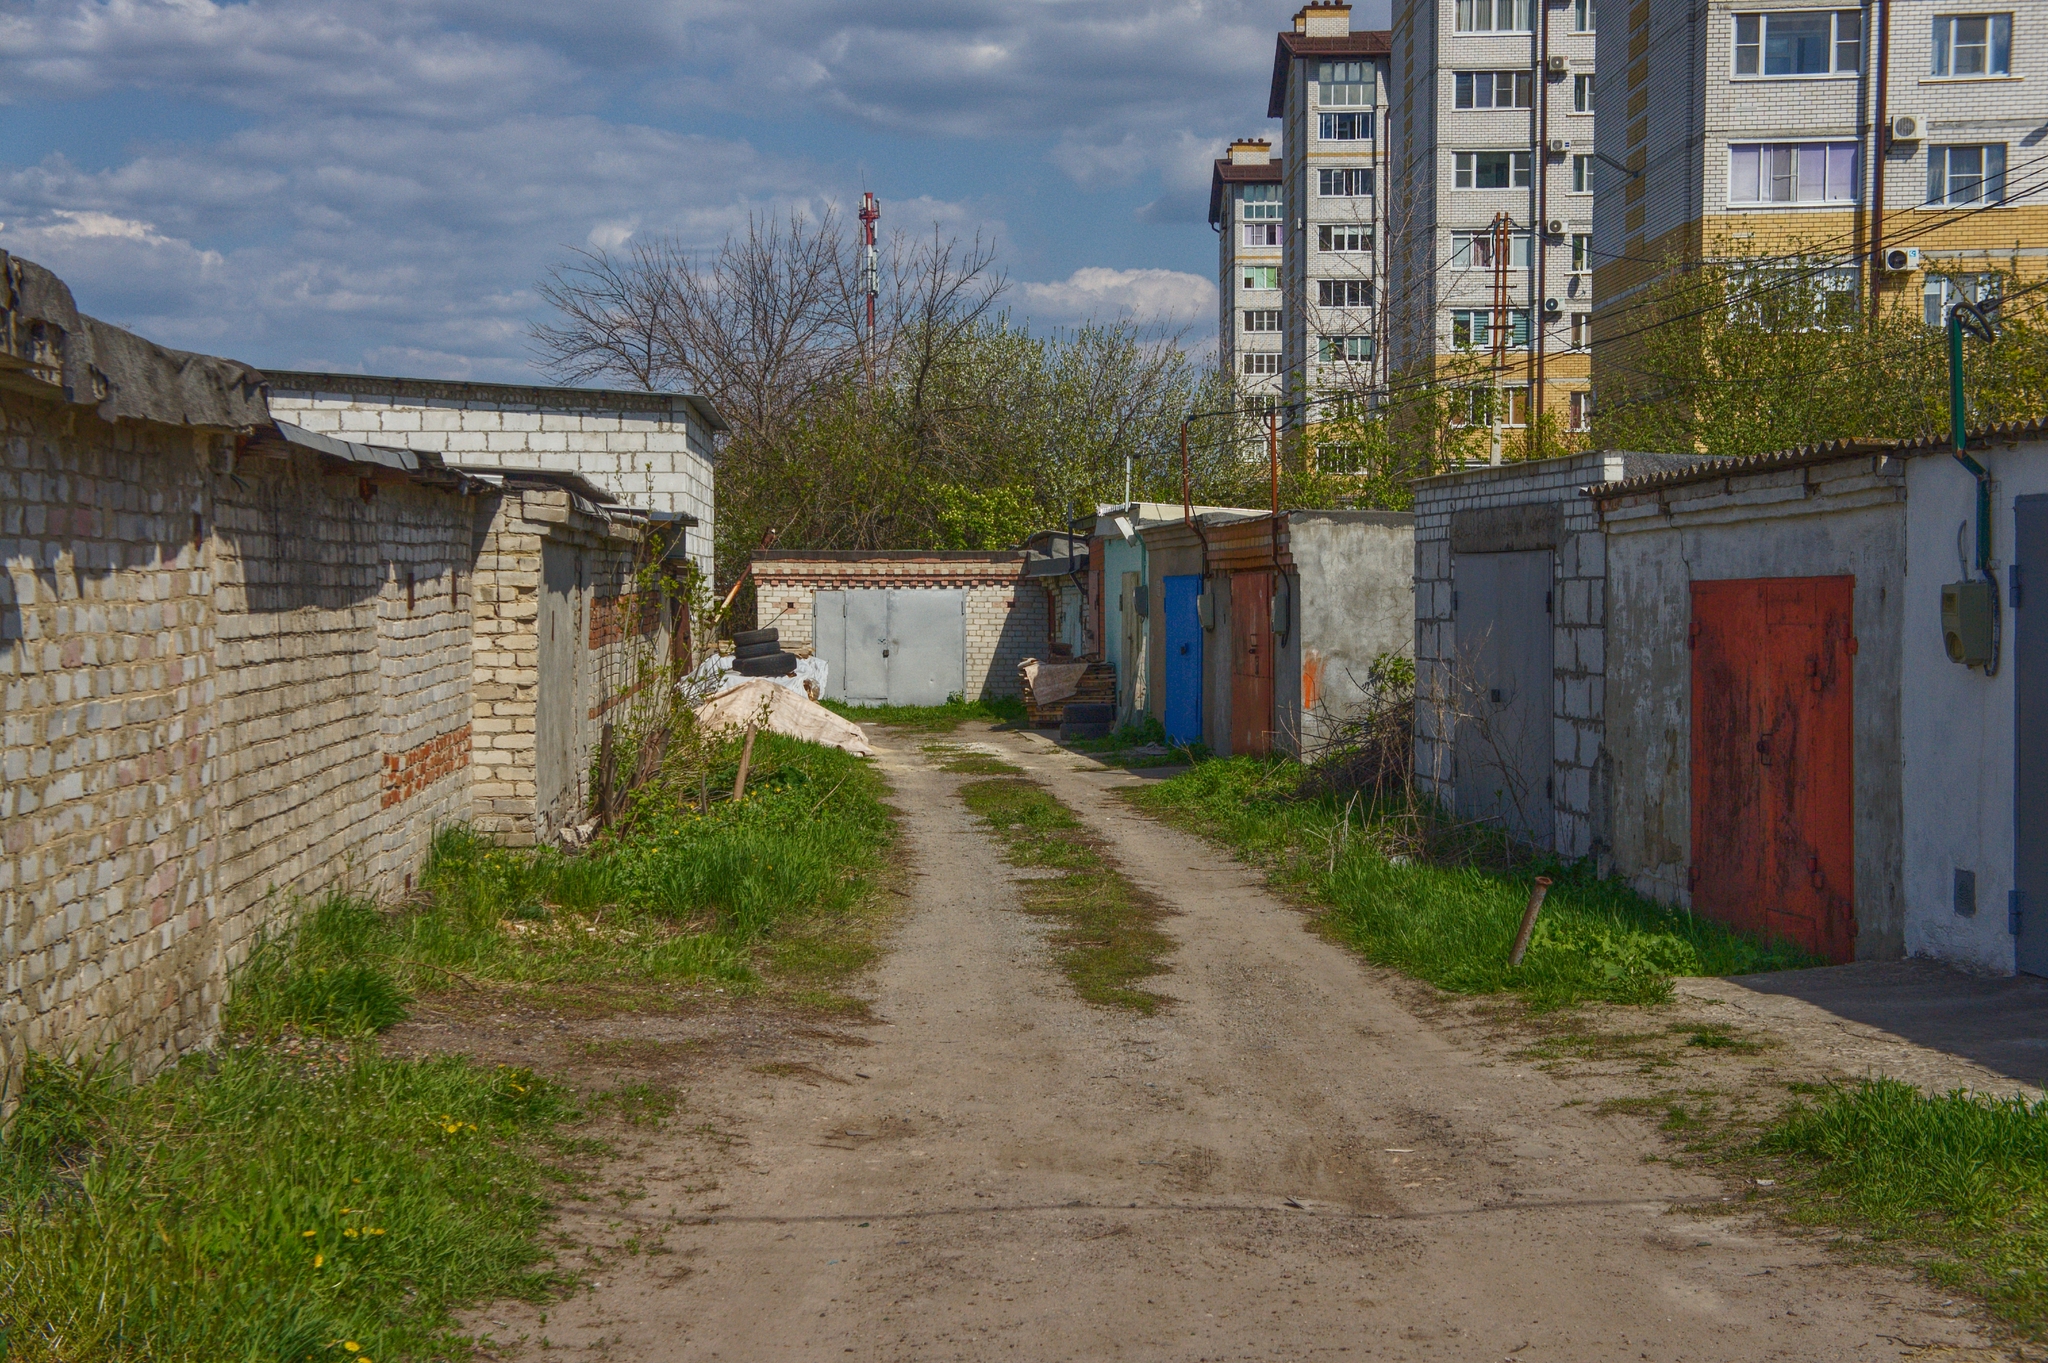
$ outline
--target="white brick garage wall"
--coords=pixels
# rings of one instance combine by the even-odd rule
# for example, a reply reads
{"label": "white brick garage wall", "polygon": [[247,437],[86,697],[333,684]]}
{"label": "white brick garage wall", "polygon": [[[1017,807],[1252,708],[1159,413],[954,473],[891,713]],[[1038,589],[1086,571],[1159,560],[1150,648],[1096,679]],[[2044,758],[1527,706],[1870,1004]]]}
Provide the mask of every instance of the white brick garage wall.
{"label": "white brick garage wall", "polygon": [[777,628],[786,649],[807,655],[813,647],[814,594],[823,589],[966,589],[965,689],[968,697],[1021,695],[1016,666],[1028,657],[1046,655],[1048,632],[1045,593],[1024,578],[1025,559],[1015,551],[816,551],[757,558],[754,563],[758,625]]}
{"label": "white brick garage wall", "polygon": [[713,406],[697,397],[616,390],[569,388],[279,371],[270,371],[268,404],[272,415],[314,431],[356,441],[438,455],[450,465],[497,469],[526,469],[580,473],[635,508],[692,515],[700,522],[687,530],[688,555],[708,580],[712,572],[715,434],[727,428]]}

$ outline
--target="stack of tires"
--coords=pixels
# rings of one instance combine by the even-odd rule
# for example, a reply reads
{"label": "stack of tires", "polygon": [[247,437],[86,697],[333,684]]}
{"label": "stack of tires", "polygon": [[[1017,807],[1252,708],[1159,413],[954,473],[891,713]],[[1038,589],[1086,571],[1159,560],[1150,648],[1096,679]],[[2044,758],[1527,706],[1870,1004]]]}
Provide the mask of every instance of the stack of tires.
{"label": "stack of tires", "polygon": [[798,658],[793,654],[782,650],[777,628],[737,631],[734,636],[735,652],[734,671],[743,676],[754,677],[790,676],[796,672]]}

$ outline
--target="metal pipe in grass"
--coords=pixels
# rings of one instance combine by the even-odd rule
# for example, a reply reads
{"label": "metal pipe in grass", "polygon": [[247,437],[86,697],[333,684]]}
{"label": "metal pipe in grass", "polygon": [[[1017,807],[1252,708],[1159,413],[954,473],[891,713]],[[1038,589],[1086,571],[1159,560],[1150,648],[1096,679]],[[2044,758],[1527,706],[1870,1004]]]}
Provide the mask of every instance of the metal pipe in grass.
{"label": "metal pipe in grass", "polygon": [[1548,876],[1537,876],[1532,889],[1511,954],[1509,963],[1511,968],[1519,967],[1522,963],[1538,916],[1552,881]]}

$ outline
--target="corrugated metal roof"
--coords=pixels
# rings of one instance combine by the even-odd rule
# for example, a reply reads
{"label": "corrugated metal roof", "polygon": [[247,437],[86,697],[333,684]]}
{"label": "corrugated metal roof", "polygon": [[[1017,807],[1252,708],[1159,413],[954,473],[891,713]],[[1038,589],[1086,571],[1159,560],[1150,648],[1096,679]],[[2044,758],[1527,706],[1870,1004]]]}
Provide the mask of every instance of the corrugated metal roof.
{"label": "corrugated metal roof", "polygon": [[[1948,436],[1897,440],[1841,440],[1811,444],[1761,455],[1738,458],[1701,458],[1699,463],[1665,473],[1647,475],[1583,489],[1581,495],[1607,501],[1642,493],[1691,484],[1743,477],[1872,455],[1913,456],[1950,453],[1952,447]],[[2048,439],[2048,419],[2040,419],[1987,426],[1969,432],[1970,445]]]}

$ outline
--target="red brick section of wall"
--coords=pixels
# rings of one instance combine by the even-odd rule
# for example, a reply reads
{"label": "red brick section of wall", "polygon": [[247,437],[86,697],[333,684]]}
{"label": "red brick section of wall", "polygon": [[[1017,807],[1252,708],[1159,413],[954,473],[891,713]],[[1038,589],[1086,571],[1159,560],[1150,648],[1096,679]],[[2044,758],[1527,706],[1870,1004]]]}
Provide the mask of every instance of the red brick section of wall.
{"label": "red brick section of wall", "polygon": [[644,636],[656,632],[661,623],[661,600],[659,594],[650,592],[634,592],[615,596],[595,598],[591,605],[588,646],[593,650],[624,641],[630,636]]}
{"label": "red brick section of wall", "polygon": [[427,741],[401,755],[386,755],[381,806],[389,808],[413,796],[435,781],[469,766],[471,747],[471,726],[466,724],[458,729]]}

